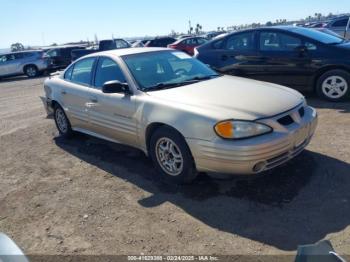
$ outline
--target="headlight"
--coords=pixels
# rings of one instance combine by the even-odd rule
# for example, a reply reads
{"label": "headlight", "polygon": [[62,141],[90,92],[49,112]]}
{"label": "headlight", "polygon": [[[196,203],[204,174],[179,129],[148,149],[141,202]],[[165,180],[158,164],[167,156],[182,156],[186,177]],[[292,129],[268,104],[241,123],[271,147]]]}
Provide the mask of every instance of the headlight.
{"label": "headlight", "polygon": [[241,139],[253,137],[265,134],[272,132],[272,128],[264,124],[254,122],[244,121],[239,121],[232,120],[228,121],[225,121],[217,123],[214,128],[217,135],[225,139]]}

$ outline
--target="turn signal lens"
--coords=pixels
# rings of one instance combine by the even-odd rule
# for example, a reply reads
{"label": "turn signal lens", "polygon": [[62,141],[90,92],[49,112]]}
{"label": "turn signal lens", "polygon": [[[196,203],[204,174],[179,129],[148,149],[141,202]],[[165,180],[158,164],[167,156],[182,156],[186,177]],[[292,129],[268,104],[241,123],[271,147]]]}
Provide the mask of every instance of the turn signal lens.
{"label": "turn signal lens", "polygon": [[218,123],[215,127],[215,131],[217,132],[217,134],[223,138],[233,138],[233,125],[232,121],[224,121],[226,122],[222,122]]}

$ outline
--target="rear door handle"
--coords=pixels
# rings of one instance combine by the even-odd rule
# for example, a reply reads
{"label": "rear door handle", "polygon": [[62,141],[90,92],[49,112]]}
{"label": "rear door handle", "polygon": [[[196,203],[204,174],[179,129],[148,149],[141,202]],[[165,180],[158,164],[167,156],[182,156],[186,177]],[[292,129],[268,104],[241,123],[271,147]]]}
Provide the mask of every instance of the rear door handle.
{"label": "rear door handle", "polygon": [[64,91],[61,91],[62,96],[63,95],[66,95],[67,93],[67,92],[63,90]]}

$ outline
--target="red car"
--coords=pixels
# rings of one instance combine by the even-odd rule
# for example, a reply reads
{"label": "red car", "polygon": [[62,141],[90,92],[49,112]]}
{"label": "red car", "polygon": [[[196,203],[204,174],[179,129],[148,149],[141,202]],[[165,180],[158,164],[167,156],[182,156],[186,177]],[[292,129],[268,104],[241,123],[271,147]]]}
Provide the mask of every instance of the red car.
{"label": "red car", "polygon": [[193,56],[194,54],[194,48],[203,44],[209,41],[202,37],[189,37],[187,38],[181,39],[169,45],[168,44],[168,48],[171,48],[179,50],[189,54]]}

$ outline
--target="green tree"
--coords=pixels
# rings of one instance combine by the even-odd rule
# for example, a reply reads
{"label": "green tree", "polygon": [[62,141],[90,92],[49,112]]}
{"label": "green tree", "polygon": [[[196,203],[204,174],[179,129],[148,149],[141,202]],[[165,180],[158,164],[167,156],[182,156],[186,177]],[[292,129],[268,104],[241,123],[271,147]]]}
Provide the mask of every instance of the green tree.
{"label": "green tree", "polygon": [[23,51],[24,49],[24,48],[23,44],[19,43],[15,43],[11,45],[11,50],[12,52]]}

